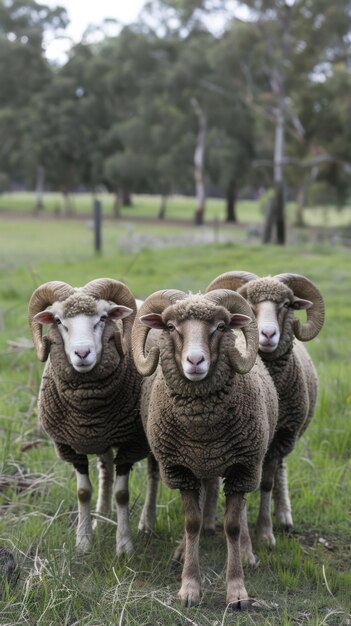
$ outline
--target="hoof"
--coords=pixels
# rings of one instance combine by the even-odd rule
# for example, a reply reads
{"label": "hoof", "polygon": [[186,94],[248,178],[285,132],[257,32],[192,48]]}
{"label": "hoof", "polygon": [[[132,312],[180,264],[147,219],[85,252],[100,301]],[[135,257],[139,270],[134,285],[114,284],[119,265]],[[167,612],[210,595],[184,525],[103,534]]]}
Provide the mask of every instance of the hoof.
{"label": "hoof", "polygon": [[247,597],[249,598],[238,600],[240,601],[230,603],[229,606],[233,612],[243,611],[247,611],[259,609],[270,609],[269,605],[263,601],[255,598],[251,598]]}
{"label": "hoof", "polygon": [[250,609],[251,607],[249,598],[245,599],[239,600],[238,601],[230,603],[229,605],[230,609],[234,612],[242,611],[246,611]]}
{"label": "hoof", "polygon": [[251,559],[246,561],[246,562],[250,570],[253,571],[260,565],[260,559],[257,555],[253,554],[252,553],[252,558],[249,558]]}
{"label": "hoof", "polygon": [[157,537],[158,537],[158,535],[154,529],[155,528],[150,527],[150,526],[139,523],[138,528],[138,533],[141,535],[143,535],[148,538],[152,536]]}
{"label": "hoof", "polygon": [[284,532],[290,532],[293,527],[293,522],[291,513],[288,511],[278,511],[280,512],[276,512],[276,519],[279,526]]}
{"label": "hoof", "polygon": [[272,531],[268,530],[269,531],[259,530],[261,531],[257,531],[257,540],[262,543],[266,545],[270,548],[272,549],[274,548],[276,544],[276,540]]}
{"label": "hoof", "polygon": [[133,551],[133,545],[131,541],[132,540],[127,540],[122,542],[122,541],[117,544],[116,553],[118,558],[120,558],[124,556],[129,556]]}
{"label": "hoof", "polygon": [[195,582],[186,582],[188,583],[183,583],[177,595],[178,599],[181,601],[182,605],[189,608],[195,606],[199,604],[201,599],[201,589],[199,584]]}
{"label": "hoof", "polygon": [[92,538],[89,538],[85,536],[78,539],[77,538],[76,545],[76,550],[78,554],[86,554],[90,552],[92,547]]}
{"label": "hoof", "polygon": [[177,549],[176,549],[172,558],[172,562],[176,564],[184,564],[184,545],[182,544],[180,544]]}
{"label": "hoof", "polygon": [[138,531],[147,534],[155,534],[155,520],[148,520],[142,516],[139,521],[138,526]]}
{"label": "hoof", "polygon": [[293,525],[280,525],[280,529],[283,534],[287,535],[291,535],[293,530]]}

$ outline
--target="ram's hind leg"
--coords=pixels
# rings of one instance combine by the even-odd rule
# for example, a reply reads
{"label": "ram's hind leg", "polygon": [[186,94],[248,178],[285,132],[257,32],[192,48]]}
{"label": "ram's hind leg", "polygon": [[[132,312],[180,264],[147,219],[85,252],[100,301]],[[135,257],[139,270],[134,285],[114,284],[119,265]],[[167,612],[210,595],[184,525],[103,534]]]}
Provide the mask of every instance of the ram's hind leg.
{"label": "ram's hind leg", "polygon": [[[99,455],[97,464],[99,473],[98,492],[98,496],[96,510],[97,514],[104,517],[109,516],[111,512],[111,504],[114,479],[114,453],[112,447],[104,454]],[[94,525],[95,526],[98,520],[95,520]]]}
{"label": "ram's hind leg", "polygon": [[215,478],[213,479],[208,479],[205,484],[205,496],[203,508],[203,518],[202,527],[204,534],[214,534],[215,532],[216,519],[217,509],[217,502],[219,494],[220,484],[220,478]]}
{"label": "ram's hind leg", "polygon": [[249,531],[247,516],[247,506],[245,501],[243,508],[241,512],[240,523],[240,550],[242,561],[243,563],[247,563],[250,567],[255,567],[258,565],[259,561],[258,557],[253,553],[252,543]]}
{"label": "ram's hind leg", "polygon": [[117,465],[116,470],[117,472],[115,486],[115,495],[117,507],[117,524],[116,547],[117,556],[119,557],[130,554],[133,549],[130,526],[129,511],[129,488],[128,490],[129,473],[132,466],[126,466],[120,467]]}
{"label": "ram's hind leg", "polygon": [[273,490],[273,496],[275,507],[275,513],[278,523],[284,530],[289,531],[293,526],[292,512],[288,486],[288,477],[286,464],[283,458],[280,460],[276,469]]}
{"label": "ram's hind leg", "polygon": [[150,453],[148,456],[147,464],[148,470],[148,479],[145,500],[138,526],[138,530],[147,533],[153,532],[155,528],[156,518],[156,507],[159,478],[159,466],[154,456]]}
{"label": "ram's hind leg", "polygon": [[277,461],[278,459],[274,458],[265,461],[263,466],[262,477],[260,488],[260,505],[259,512],[256,524],[256,532],[258,540],[264,542],[270,547],[274,547],[276,542],[273,531],[272,517],[271,512],[271,506],[272,492]]}
{"label": "ram's hind leg", "polygon": [[[201,527],[204,534],[214,534],[215,530],[216,510],[220,483],[220,479],[210,479],[201,481],[201,485],[199,493],[199,504],[202,520],[202,525]],[[176,549],[173,556],[173,562],[184,564],[186,544],[186,533],[184,533],[182,540]]]}

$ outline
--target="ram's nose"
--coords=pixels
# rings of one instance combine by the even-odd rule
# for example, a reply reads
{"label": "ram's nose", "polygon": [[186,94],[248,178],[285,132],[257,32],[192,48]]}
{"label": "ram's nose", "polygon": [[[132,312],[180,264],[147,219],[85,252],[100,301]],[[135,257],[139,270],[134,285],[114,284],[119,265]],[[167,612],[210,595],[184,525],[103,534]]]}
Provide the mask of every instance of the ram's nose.
{"label": "ram's nose", "polygon": [[276,325],[270,324],[267,324],[260,326],[259,345],[259,349],[267,352],[271,352],[276,349],[280,339],[280,335],[279,330]]}
{"label": "ram's nose", "polygon": [[270,327],[270,328],[265,327],[265,328],[261,330],[262,335],[267,339],[269,340],[273,338],[277,333],[276,329],[274,327]]}
{"label": "ram's nose", "polygon": [[202,352],[198,351],[196,352],[190,352],[187,356],[187,360],[191,365],[196,366],[200,365],[205,359],[205,357]]}
{"label": "ram's nose", "polygon": [[75,355],[76,355],[82,360],[86,359],[90,353],[92,351],[89,349],[78,349],[80,350],[75,350]]}

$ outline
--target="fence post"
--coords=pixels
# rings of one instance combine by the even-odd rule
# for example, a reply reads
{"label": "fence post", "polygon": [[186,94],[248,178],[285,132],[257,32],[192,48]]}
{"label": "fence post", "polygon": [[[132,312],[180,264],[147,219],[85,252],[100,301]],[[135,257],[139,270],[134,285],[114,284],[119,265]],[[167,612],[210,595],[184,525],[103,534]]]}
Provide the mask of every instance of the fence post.
{"label": "fence post", "polygon": [[94,246],[96,254],[101,252],[101,201],[95,198],[93,207],[94,217]]}

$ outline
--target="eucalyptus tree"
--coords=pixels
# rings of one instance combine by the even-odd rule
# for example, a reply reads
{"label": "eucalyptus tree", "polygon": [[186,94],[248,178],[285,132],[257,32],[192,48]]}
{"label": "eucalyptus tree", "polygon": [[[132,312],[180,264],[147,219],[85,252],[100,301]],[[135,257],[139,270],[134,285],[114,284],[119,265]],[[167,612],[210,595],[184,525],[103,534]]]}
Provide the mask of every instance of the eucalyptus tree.
{"label": "eucalyptus tree", "polygon": [[32,0],[0,0],[0,112],[0,170],[4,171],[11,180],[23,182],[27,177],[32,182],[38,164],[36,158],[36,146],[27,146],[26,140],[28,129],[28,121],[34,104],[34,100],[51,77],[51,69],[44,55],[44,31],[62,32],[68,22],[65,11],[60,7],[53,9]]}
{"label": "eucalyptus tree", "polygon": [[220,37],[210,31],[210,22],[203,19],[205,13],[215,11],[220,8],[221,2],[176,1],[158,0],[149,4],[148,14],[153,11],[154,20],[161,24],[165,33],[170,33],[180,41],[180,51],[171,74],[172,80],[177,87],[175,98],[178,108],[192,120],[192,133],[194,145],[193,164],[188,166],[194,168],[197,196],[196,223],[201,224],[204,216],[206,195],[205,187],[214,184],[226,198],[227,206],[226,216],[228,221],[236,221],[235,203],[237,192],[247,181],[247,177],[253,153],[253,121],[252,116],[240,94],[241,89],[236,63],[233,59],[233,48],[235,49],[235,39],[229,31]]}
{"label": "eucalyptus tree", "polygon": [[[256,118],[256,152],[260,162],[269,165],[275,190],[274,198],[266,217],[264,229],[264,242],[271,241],[275,230],[277,243],[285,243],[284,167],[289,160],[289,152],[307,153],[306,131],[298,116],[300,99],[319,79],[325,67],[329,68],[339,59],[349,55],[350,37],[350,4],[348,0],[338,0],[332,3],[327,0],[238,0],[237,4],[228,0],[161,0],[169,11],[175,11],[184,28],[191,28],[193,24],[202,23],[220,11],[227,16],[226,29],[233,32],[235,41],[231,48],[233,70],[242,78],[241,96]],[[218,75],[222,77],[222,66],[218,66]],[[301,143],[300,147],[295,148],[295,143]]]}
{"label": "eucalyptus tree", "polygon": [[38,160],[45,165],[46,179],[49,186],[62,192],[64,197],[66,213],[71,213],[74,209],[71,200],[71,192],[75,186],[83,182],[86,159],[90,146],[89,141],[89,126],[88,121],[84,116],[84,106],[80,92],[77,92],[76,81],[59,72],[54,74],[43,90],[36,98],[30,119],[31,130],[30,135],[30,140],[36,147]]}
{"label": "eucalyptus tree", "polygon": [[249,9],[252,23],[252,30],[256,35],[251,43],[252,49],[251,62],[243,59],[243,71],[245,75],[247,96],[252,105],[262,107],[257,112],[271,118],[274,126],[273,175],[275,197],[266,216],[263,238],[264,242],[271,242],[275,226],[278,243],[284,243],[286,234],[284,191],[284,164],[286,160],[286,141],[292,137],[306,146],[306,130],[298,117],[299,101],[302,94],[309,90],[318,79],[322,68],[326,60],[335,61],[345,47],[343,42],[350,32],[350,7],[348,2],[341,0],[331,4],[328,0],[246,0],[239,3]]}

